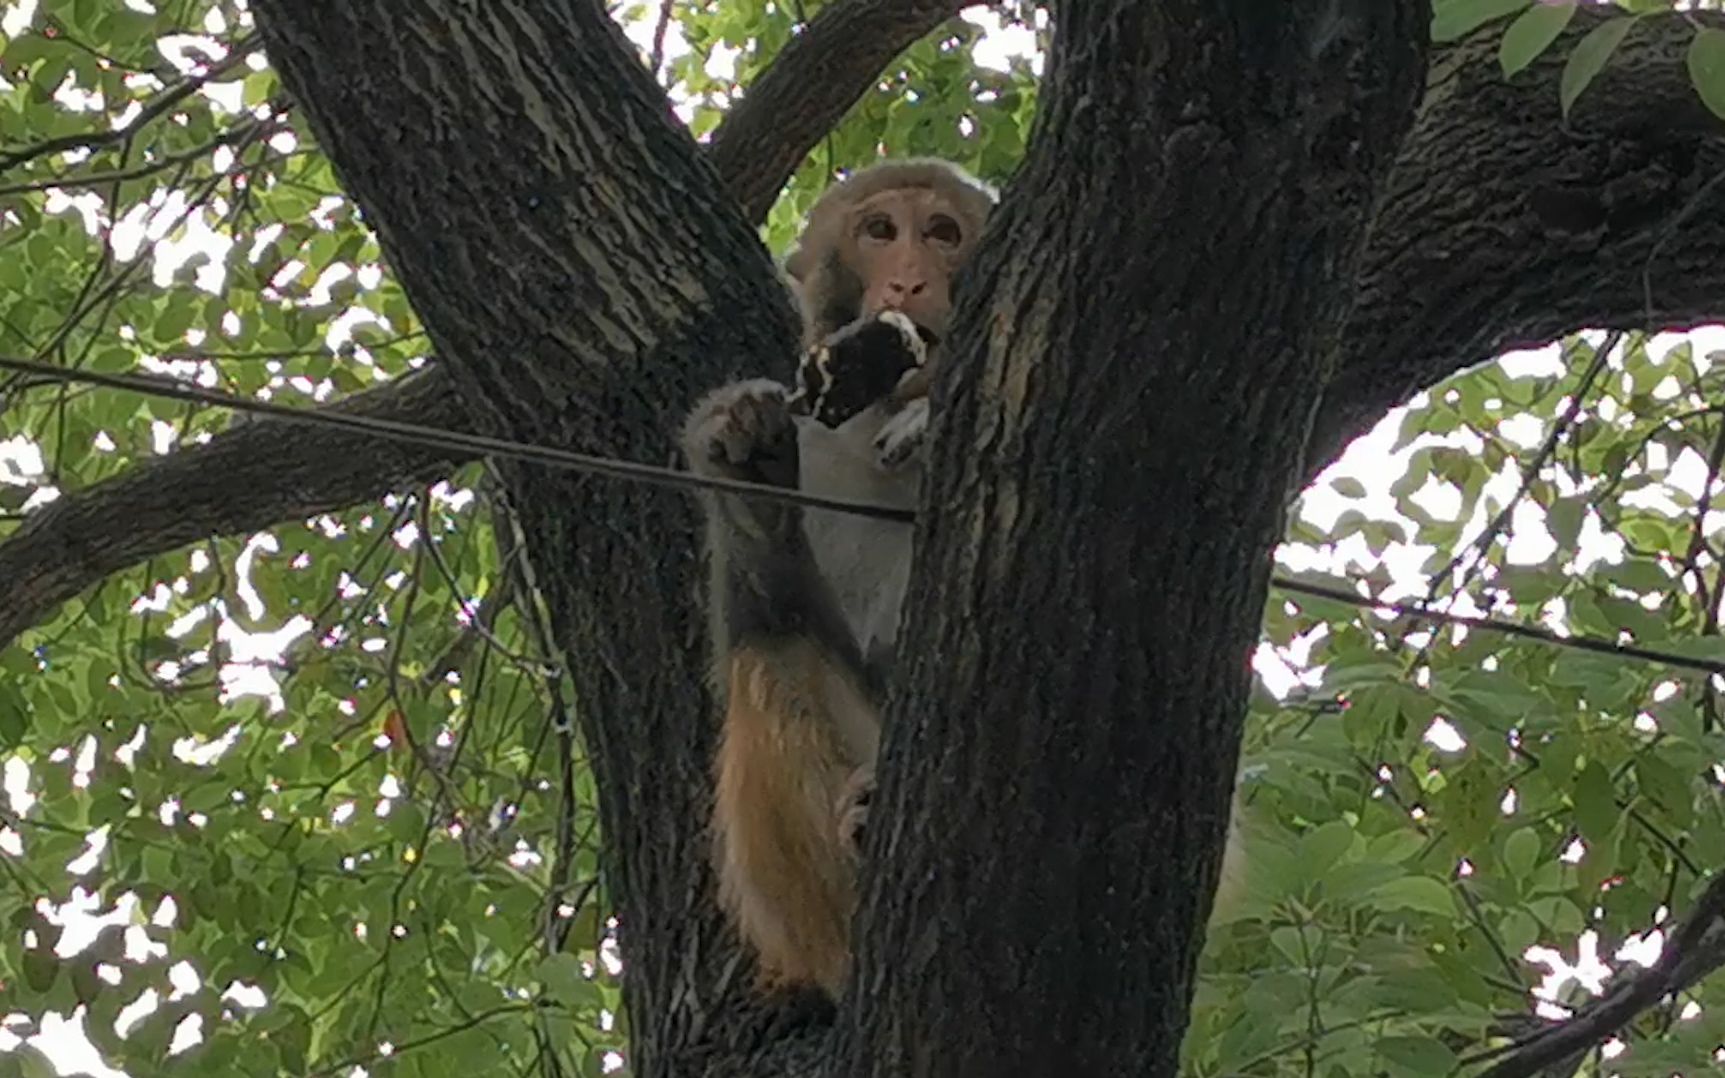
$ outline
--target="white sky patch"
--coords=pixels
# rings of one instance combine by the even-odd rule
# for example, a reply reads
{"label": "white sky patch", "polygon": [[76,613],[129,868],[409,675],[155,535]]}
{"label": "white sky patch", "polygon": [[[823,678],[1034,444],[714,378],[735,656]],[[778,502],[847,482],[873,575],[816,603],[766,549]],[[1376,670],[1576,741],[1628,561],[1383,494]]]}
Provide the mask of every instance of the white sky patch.
{"label": "white sky patch", "polygon": [[1466,748],[1468,743],[1460,732],[1445,718],[1435,716],[1424,735],[1423,740],[1440,751],[1452,753],[1459,752]]}
{"label": "white sky patch", "polygon": [[44,1055],[63,1075],[87,1075],[91,1078],[127,1078],[126,1073],[109,1067],[89,1040],[85,1032],[86,1009],[80,1005],[69,1017],[50,1010],[41,1016],[39,1031],[27,1042]]}
{"label": "white sky patch", "polygon": [[1599,996],[1613,970],[1599,959],[1598,952],[1598,933],[1590,928],[1578,936],[1576,959],[1572,964],[1557,950],[1542,946],[1528,947],[1522,957],[1531,964],[1545,967],[1547,972],[1540,984],[1532,988],[1532,995],[1541,1005],[1542,1013],[1551,1014],[1545,1008],[1557,1003],[1563,990],[1573,982],[1593,996]]}
{"label": "white sky patch", "polygon": [[1028,60],[1032,72],[1040,78],[1043,71],[1043,58],[1037,48],[1036,33],[1048,27],[1048,13],[1039,7],[1035,12],[1035,28],[1013,23],[986,7],[979,6],[961,9],[960,17],[982,28],[983,35],[971,52],[978,66],[1002,72],[1009,71],[1013,60]]}
{"label": "white sky patch", "polygon": [[36,0],[20,0],[8,6],[0,7],[0,33],[8,37],[15,37],[32,24],[38,4]]}

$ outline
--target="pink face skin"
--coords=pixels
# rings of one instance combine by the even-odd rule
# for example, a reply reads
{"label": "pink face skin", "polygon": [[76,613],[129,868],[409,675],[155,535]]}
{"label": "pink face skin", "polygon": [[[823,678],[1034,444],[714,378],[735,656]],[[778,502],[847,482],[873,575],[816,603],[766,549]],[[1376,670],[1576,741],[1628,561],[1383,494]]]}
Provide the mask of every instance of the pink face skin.
{"label": "pink face skin", "polygon": [[943,335],[951,308],[950,278],[974,242],[961,215],[938,191],[926,188],[888,190],[859,203],[851,210],[849,234],[857,255],[854,267],[865,283],[862,315],[866,317],[886,310],[898,310],[937,336]]}

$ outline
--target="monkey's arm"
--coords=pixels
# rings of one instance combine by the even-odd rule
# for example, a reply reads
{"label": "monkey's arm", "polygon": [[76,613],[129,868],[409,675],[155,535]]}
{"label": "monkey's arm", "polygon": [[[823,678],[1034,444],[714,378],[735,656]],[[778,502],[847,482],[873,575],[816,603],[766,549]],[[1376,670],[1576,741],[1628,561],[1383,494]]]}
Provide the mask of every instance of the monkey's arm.
{"label": "monkey's arm", "polygon": [[[721,903],[757,953],[764,980],[791,985],[816,984],[836,995],[848,956],[849,915],[854,898],[852,776],[872,763],[878,742],[878,718],[862,684],[855,644],[810,548],[799,507],[726,493],[707,494],[711,590],[709,599],[719,692],[726,711],[715,766],[713,837]],[[798,430],[783,385],[750,380],[723,387],[698,404],[684,430],[683,446],[691,468],[700,473],[791,487],[799,486]]]}
{"label": "monkey's arm", "polygon": [[[859,665],[851,639],[830,588],[821,576],[802,527],[802,512],[798,506],[735,494],[716,492],[706,495],[714,640],[720,658],[741,643],[810,636],[841,660]],[[777,382],[761,379],[735,382],[709,394],[694,409],[683,431],[683,449],[692,469],[698,473],[790,488],[799,487],[798,423],[789,408],[789,390]]]}

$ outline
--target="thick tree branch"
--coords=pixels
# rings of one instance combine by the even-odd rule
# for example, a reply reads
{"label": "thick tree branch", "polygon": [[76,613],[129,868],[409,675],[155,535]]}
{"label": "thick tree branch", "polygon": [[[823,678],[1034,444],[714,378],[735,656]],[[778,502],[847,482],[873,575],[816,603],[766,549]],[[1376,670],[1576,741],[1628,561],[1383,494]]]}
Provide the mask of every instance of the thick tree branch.
{"label": "thick tree branch", "polygon": [[979,251],[932,394],[937,413],[898,653],[905,664],[885,720],[879,790],[871,803],[852,1006],[840,1009],[837,1073],[875,1078],[969,1074],[1175,1074],[1224,833],[1249,674],[1245,660],[1260,629],[1270,559],[1324,372],[1313,360],[1329,347],[1347,309],[1370,198],[1388,173],[1419,98],[1429,11],[1419,0],[1344,0],[1264,6],[1247,0],[1077,0],[1061,5],[1033,145]]}
{"label": "thick tree branch", "polygon": [[811,149],[868,90],[889,62],[908,46],[925,36],[964,6],[964,0],[844,0],[824,8],[784,49],[770,68],[747,89],[746,95],[714,132],[708,152],[751,222],[764,219],[786,182]]}
{"label": "thick tree branch", "polygon": [[[0,646],[96,581],[154,556],[210,536],[241,533],[358,504],[397,486],[423,482],[458,465],[465,454],[437,451],[354,433],[306,430],[294,422],[262,419],[240,423],[204,445],[185,448],[137,466],[88,490],[70,493],[30,516],[16,534],[0,546],[0,580],[7,584],[0,606]],[[461,427],[468,412],[448,379],[428,370],[405,378],[384,390],[357,395],[330,407],[346,413],[407,417],[426,425]]]}
{"label": "thick tree branch", "polygon": [[1511,348],[1538,346],[1582,328],[1679,329],[1725,319],[1725,183],[1725,126],[1705,109],[1688,79],[1684,58],[1697,20],[1725,28],[1725,16],[1713,11],[1641,19],[1565,123],[1556,94],[1560,71],[1576,42],[1610,13],[1582,5],[1560,40],[1529,69],[1506,81],[1497,62],[1497,34],[1484,32],[1437,55],[1417,125],[1405,143],[1376,220],[1359,284],[1357,305],[1342,338],[1338,372],[1320,415],[1308,459],[1314,472],[1392,407],[1423,387]]}

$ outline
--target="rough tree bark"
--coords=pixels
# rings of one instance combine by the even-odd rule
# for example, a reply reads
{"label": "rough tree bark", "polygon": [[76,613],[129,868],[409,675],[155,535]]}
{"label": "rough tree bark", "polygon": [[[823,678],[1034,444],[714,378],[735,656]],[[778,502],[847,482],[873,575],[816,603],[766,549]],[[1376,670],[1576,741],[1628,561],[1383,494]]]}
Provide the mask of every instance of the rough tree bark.
{"label": "rough tree bark", "polygon": [[[885,827],[870,833],[893,848],[871,897],[861,977],[836,1059],[842,1074],[1056,1073],[1072,1062],[1129,1073],[1170,1073],[1178,1052],[1233,772],[1250,646],[1258,625],[1269,561],[1324,382],[1373,196],[1418,98],[1428,9],[1416,0],[1297,6],[1273,15],[1231,4],[1091,0],[1062,7],[1040,132],[980,269],[954,345],[958,356],[936,398],[953,406],[935,442],[939,519],[925,516],[916,590],[939,616],[912,618],[907,645],[920,657],[889,739]],[[761,249],[601,8],[585,1],[487,8],[266,2],[257,9],[270,53],[383,246],[483,429],[514,438],[636,458],[658,455],[696,387],[791,349],[791,322]],[[710,736],[688,603],[640,604],[640,594],[688,595],[693,514],[682,497],[515,468],[511,483],[552,618],[580,686],[626,942],[637,1068],[644,1074],[682,1072],[674,1056],[729,1019],[714,1003],[736,988],[713,918],[699,841]],[[960,816],[991,822],[942,833],[926,821]],[[580,57],[581,78],[561,79],[554,57]],[[1058,915],[1073,929],[1061,944],[1041,932]],[[1096,296],[1120,317],[1095,319]]]}
{"label": "rough tree bark", "polygon": [[[327,0],[274,0],[254,7],[272,60],[369,220],[480,429],[527,441],[636,460],[668,460],[674,433],[697,392],[755,365],[759,357],[793,355],[796,318],[761,245],[603,7],[589,0],[473,5],[440,0],[408,5]],[[713,724],[702,687],[705,655],[693,609],[695,506],[682,494],[530,468],[511,468],[509,484],[555,631],[581,695],[580,719],[598,789],[611,883],[623,928],[636,1064],[642,1074],[690,1073],[673,1055],[685,1046],[735,1039],[727,1028],[748,1014],[746,986],[713,904],[704,833]]]}
{"label": "rough tree bark", "polygon": [[[1418,88],[1426,13],[1416,0],[1337,0],[1265,6],[1238,0],[1081,0],[1066,5],[1038,136],[961,310],[957,362],[942,379],[936,470],[908,639],[916,659],[894,704],[855,993],[831,1044],[767,1038],[713,904],[699,839],[712,730],[700,684],[693,588],[693,510],[681,495],[522,469],[510,473],[542,584],[579,684],[624,929],[637,1074],[775,1075],[829,1059],[845,1074],[1172,1073],[1230,780],[1249,650],[1285,496],[1321,459],[1301,460],[1315,411],[1324,454],[1407,391],[1512,344],[1591,324],[1644,321],[1639,276],[1598,270],[1654,251],[1721,164],[1722,140],[1686,106],[1675,21],[1646,20],[1625,49],[1626,94],[1593,90],[1567,130],[1555,122],[1554,58],[1504,87],[1485,39],[1444,53],[1414,132],[1390,170]],[[370,220],[445,360],[426,401],[492,433],[638,459],[664,459],[672,426],[694,392],[731,373],[783,363],[792,329],[758,242],[598,4],[585,0],[470,5],[258,0],[269,51]],[[1716,318],[1725,229],[1699,218],[1655,260],[1655,325]],[[114,567],[111,548],[87,547],[100,572],[23,554],[51,528],[97,527],[103,503],[72,496],[0,548],[50,581],[0,639]],[[210,527],[250,527],[333,504],[331,486],[229,508]],[[446,463],[403,450],[365,478],[344,474],[343,500]],[[186,541],[164,523],[152,549],[128,548],[136,558]],[[1358,243],[1380,189],[1389,190],[1362,258]],[[735,197],[755,209],[765,181],[755,177]],[[1341,329],[1356,271],[1361,302]]]}
{"label": "rough tree bark", "polygon": [[[1683,56],[1694,30],[1685,19],[1644,17],[1566,122],[1560,120],[1554,86],[1568,52],[1606,13],[1582,9],[1555,46],[1528,70],[1506,82],[1498,65],[1495,27],[1439,51],[1415,131],[1405,143],[1362,265],[1357,302],[1342,338],[1337,375],[1318,417],[1309,459],[1313,470],[1413,390],[1511,347],[1538,344],[1583,327],[1688,326],[1725,318],[1725,219],[1697,197],[1725,168],[1725,136],[1688,85]],[[0,645],[110,574],[185,544],[187,535],[233,534],[379,497],[400,484],[445,474],[451,461],[417,446],[382,447],[375,439],[268,422],[246,425],[85,490],[69,492],[0,544],[0,580],[16,581],[0,605]],[[846,0],[829,6],[717,131],[708,154],[751,221],[765,213],[762,193],[776,189],[873,76],[869,65],[909,43],[932,15],[926,0]],[[347,406],[401,421],[471,430],[466,410],[446,371],[437,367],[355,397]],[[879,50],[853,48],[855,18],[875,16]],[[152,491],[156,511],[138,518],[128,514],[140,491]],[[778,107],[798,83],[812,88],[786,113]],[[1640,267],[1650,269],[1654,308],[1646,312]],[[1725,14],[1692,11],[1685,16],[1725,27]],[[277,479],[275,459],[293,462],[291,484]]]}
{"label": "rough tree bark", "polygon": [[1348,303],[1361,238],[1419,94],[1429,13],[1424,3],[1381,0],[1265,7],[1203,0],[1083,0],[1058,7],[1054,52],[1029,153],[977,259],[976,280],[954,326],[957,363],[941,371],[933,406],[940,419],[920,515],[904,647],[913,660],[887,717],[881,786],[871,817],[856,1006],[841,1012],[844,1075],[1174,1074],[1233,788],[1249,667],[1285,506],[1303,476],[1303,451]]}

